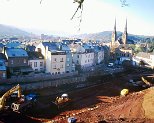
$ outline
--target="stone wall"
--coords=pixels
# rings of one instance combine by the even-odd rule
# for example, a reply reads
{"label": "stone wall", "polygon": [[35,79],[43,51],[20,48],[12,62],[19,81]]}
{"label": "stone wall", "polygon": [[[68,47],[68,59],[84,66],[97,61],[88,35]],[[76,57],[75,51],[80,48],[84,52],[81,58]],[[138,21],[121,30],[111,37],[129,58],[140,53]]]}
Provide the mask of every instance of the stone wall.
{"label": "stone wall", "polygon": [[55,87],[65,84],[75,83],[82,82],[86,81],[86,77],[71,77],[67,78],[63,78],[55,80],[42,81],[30,83],[27,82],[27,83],[20,82],[22,83],[18,82],[20,83],[15,83],[7,84],[9,83],[3,84],[1,84],[0,87],[0,92],[8,91],[8,90],[14,86],[18,85],[16,84],[20,84],[20,85],[22,88],[22,90],[28,90],[39,89],[47,87]]}

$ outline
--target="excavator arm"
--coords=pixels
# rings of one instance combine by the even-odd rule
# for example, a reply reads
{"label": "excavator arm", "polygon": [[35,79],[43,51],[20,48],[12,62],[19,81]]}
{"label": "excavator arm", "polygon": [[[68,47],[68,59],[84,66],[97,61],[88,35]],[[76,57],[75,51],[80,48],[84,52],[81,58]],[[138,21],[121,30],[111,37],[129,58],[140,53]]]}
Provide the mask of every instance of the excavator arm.
{"label": "excavator arm", "polygon": [[16,86],[15,86],[9,90],[5,93],[3,95],[0,99],[0,111],[4,109],[6,100],[12,93],[13,95],[13,92],[18,91],[18,98],[22,97],[21,96],[21,88],[19,84]]}
{"label": "excavator arm", "polygon": [[147,80],[143,77],[141,77],[142,80],[146,85],[151,86],[152,84]]}

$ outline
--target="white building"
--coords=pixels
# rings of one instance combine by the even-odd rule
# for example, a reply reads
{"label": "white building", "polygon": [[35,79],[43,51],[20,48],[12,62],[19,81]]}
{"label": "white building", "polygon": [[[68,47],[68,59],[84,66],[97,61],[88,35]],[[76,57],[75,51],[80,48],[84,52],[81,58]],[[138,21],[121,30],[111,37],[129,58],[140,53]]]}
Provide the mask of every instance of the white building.
{"label": "white building", "polygon": [[44,57],[46,72],[46,73],[57,74],[61,74],[66,72],[66,66],[65,68],[66,58],[66,54],[65,52],[60,50],[60,49],[57,45],[56,43],[52,42],[43,42],[39,44],[36,48],[37,51],[42,53]]}
{"label": "white building", "polygon": [[94,64],[94,53],[92,49],[91,49],[86,45],[73,44],[75,45],[71,47],[71,49],[73,53],[72,56],[73,54],[73,61],[75,65],[80,65],[81,69],[84,69],[82,70],[86,69]]}
{"label": "white building", "polygon": [[94,60],[94,64],[99,64],[103,62],[104,60],[104,52],[103,48],[98,46],[94,46],[94,54],[95,52]]}
{"label": "white building", "polygon": [[47,55],[46,64],[46,71],[47,73],[56,74],[62,74],[66,72],[65,68],[66,58],[66,53],[64,52],[54,52],[48,51]]}
{"label": "white building", "polygon": [[29,59],[28,60],[28,65],[31,66],[32,69],[36,72],[44,72],[45,70],[44,60],[44,56],[39,52],[28,52]]}

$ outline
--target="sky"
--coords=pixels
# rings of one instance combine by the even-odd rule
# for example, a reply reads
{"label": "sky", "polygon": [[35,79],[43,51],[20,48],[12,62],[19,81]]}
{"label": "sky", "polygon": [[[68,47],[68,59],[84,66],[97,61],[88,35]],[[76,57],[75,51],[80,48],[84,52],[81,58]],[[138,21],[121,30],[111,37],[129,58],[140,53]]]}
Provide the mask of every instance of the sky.
{"label": "sky", "polygon": [[[112,31],[113,29],[116,17],[117,31],[124,31],[125,24],[127,19],[128,33],[133,34],[154,36],[154,0],[127,0],[128,6],[122,7],[120,1],[121,0],[84,0],[83,7],[82,16],[82,20],[80,24],[80,20],[81,10],[78,11],[72,21],[71,18],[76,10],[78,4],[72,2],[75,0],[43,0],[40,5],[40,0],[0,0],[0,24],[10,25],[16,27],[30,31],[34,31],[39,33],[50,34],[57,34],[61,35],[70,34],[95,33],[105,31]],[[80,27],[80,32],[79,30]]]}

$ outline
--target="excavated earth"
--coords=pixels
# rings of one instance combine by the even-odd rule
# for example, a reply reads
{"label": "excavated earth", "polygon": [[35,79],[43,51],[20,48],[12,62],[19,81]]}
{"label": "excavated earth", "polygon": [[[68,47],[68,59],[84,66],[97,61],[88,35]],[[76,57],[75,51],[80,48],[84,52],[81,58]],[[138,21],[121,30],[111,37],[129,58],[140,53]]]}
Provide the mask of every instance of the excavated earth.
{"label": "excavated earth", "polygon": [[[128,123],[126,122],[133,123],[154,123],[154,87],[148,88],[146,89],[141,87],[135,86],[128,84],[128,80],[133,76],[138,76],[138,74],[129,74],[129,75],[114,77],[108,81],[104,82],[103,82],[99,85],[98,85],[73,91],[68,93],[69,94],[72,101],[71,103],[62,109],[58,110],[58,112],[53,112],[56,110],[52,110],[51,105],[48,103],[39,102],[38,107],[36,107],[40,109],[40,113],[35,112],[34,110],[30,112],[22,114],[23,113],[4,113],[4,114],[0,116],[0,121],[3,123],[38,123],[42,122],[49,123],[67,123],[68,116],[69,117],[73,117],[77,119],[77,123]],[[120,91],[124,88],[128,88],[130,92],[128,95],[124,96],[120,96]],[[44,98],[50,102],[50,96],[47,96]]]}

